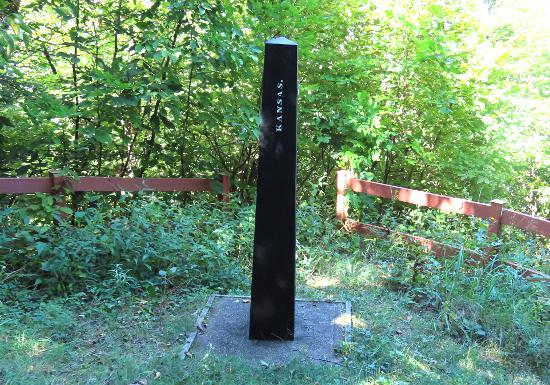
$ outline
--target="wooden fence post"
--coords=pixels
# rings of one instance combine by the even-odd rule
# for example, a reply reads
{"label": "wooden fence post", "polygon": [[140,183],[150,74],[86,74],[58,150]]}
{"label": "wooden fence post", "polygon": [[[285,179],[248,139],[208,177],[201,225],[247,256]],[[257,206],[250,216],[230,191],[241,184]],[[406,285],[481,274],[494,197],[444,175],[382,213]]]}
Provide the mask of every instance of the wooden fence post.
{"label": "wooden fence post", "polygon": [[337,219],[344,223],[346,222],[348,216],[347,207],[345,200],[345,194],[348,186],[349,180],[352,176],[352,171],[346,170],[338,170],[337,173],[336,187],[337,193],[336,208],[336,215]]}
{"label": "wooden fence post", "polygon": [[[51,181],[51,194],[54,199],[54,205],[60,207],[66,207],[66,202],[65,187],[66,181],[65,177],[59,176],[59,171],[55,170],[52,170],[48,173]],[[60,213],[60,217],[63,221],[67,219],[67,213],[62,211]]]}
{"label": "wooden fence post", "polygon": [[[493,234],[497,238],[501,237],[502,229],[502,215],[506,201],[495,199],[490,202],[491,208],[491,214],[490,223],[487,232],[488,237],[492,237]],[[497,248],[489,246],[486,250],[488,257],[492,256],[497,253]]]}
{"label": "wooden fence post", "polygon": [[219,176],[219,180],[222,184],[223,188],[223,192],[222,194],[218,194],[218,200],[221,201],[228,203],[230,200],[231,185],[230,180],[230,175],[220,174]]}

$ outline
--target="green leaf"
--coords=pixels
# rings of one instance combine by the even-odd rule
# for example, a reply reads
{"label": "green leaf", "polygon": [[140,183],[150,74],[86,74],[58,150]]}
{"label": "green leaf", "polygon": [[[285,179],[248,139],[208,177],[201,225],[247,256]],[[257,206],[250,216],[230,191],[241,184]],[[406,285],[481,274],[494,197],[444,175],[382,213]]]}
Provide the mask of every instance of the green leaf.
{"label": "green leaf", "polygon": [[134,107],[138,105],[138,99],[133,97],[127,97],[122,96],[118,97],[113,97],[112,100],[113,106],[117,107],[130,106],[134,106]]}
{"label": "green leaf", "polygon": [[48,248],[48,244],[43,242],[36,242],[34,246],[38,253],[38,255],[40,255]]}
{"label": "green leaf", "polygon": [[19,36],[20,34],[21,29],[19,23],[15,18],[8,16],[6,19],[7,23],[9,24],[13,31],[14,31],[15,35]]}
{"label": "green leaf", "polygon": [[94,135],[94,139],[98,142],[104,144],[108,144],[112,142],[112,138],[110,134],[105,132],[96,132]]}
{"label": "green leaf", "polygon": [[6,58],[9,58],[11,55],[15,50],[15,41],[12,35],[8,34],[7,32],[0,28],[0,35],[1,39],[6,46],[7,44],[6,53]]}
{"label": "green leaf", "polygon": [[73,212],[71,208],[64,206],[62,206],[58,208],[58,211],[68,214],[72,214]]}

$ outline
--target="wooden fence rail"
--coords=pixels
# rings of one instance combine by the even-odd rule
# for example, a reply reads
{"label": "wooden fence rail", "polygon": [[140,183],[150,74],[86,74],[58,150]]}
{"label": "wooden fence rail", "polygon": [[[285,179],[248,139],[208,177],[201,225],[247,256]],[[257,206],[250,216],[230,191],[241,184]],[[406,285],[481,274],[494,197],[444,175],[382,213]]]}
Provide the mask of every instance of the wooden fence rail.
{"label": "wooden fence rail", "polygon": [[[550,220],[535,217],[504,208],[505,202],[498,200],[494,200],[487,204],[415,190],[355,178],[352,172],[343,170],[337,172],[336,186],[337,190],[336,215],[348,230],[381,238],[391,235],[408,243],[420,245],[426,253],[432,253],[439,257],[449,257],[457,254],[461,251],[470,257],[473,263],[488,264],[491,260],[495,249],[489,248],[482,253],[464,250],[432,240],[391,230],[387,228],[370,224],[365,224],[349,218],[345,198],[345,194],[348,189],[352,191],[417,205],[417,206],[434,208],[441,211],[477,217],[490,220],[488,233],[497,237],[501,235],[502,225],[510,225],[532,233],[550,238]],[[526,278],[535,281],[542,281],[550,285],[550,276],[532,269],[522,267],[513,262],[507,261],[502,263],[518,270]]]}
{"label": "wooden fence rail", "polygon": [[[191,191],[206,191],[218,193],[218,200],[229,202],[230,184],[230,179],[228,175],[219,175],[218,180],[205,178],[137,178],[115,177],[84,177],[72,178],[61,176],[52,171],[49,177],[17,178],[0,178],[0,194],[20,194],[47,193],[55,195],[64,195],[66,191],[73,192],[130,192],[145,191],[168,192]],[[221,191],[215,184],[221,183]]]}

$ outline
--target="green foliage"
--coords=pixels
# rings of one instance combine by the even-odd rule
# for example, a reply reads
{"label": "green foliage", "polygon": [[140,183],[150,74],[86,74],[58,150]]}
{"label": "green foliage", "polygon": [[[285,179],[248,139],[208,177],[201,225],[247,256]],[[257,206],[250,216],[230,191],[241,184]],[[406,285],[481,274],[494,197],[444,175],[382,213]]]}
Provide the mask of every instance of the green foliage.
{"label": "green foliage", "polygon": [[244,223],[251,221],[250,209],[234,207],[214,208],[202,202],[183,208],[151,198],[120,201],[120,206],[110,210],[103,206],[90,207],[82,211],[75,212],[75,227],[66,222],[55,225],[46,225],[29,219],[28,210],[4,210],[0,233],[0,249],[5,257],[2,261],[3,268],[10,272],[17,272],[16,276],[21,283],[52,294],[72,293],[88,289],[93,292],[112,295],[118,292],[141,287],[152,290],[165,285],[203,286],[222,289],[231,286],[235,282],[243,282],[243,263],[249,252],[250,240],[249,228]]}
{"label": "green foliage", "polygon": [[550,214],[548,203],[550,199],[549,181],[550,159],[549,155],[550,139],[548,132],[548,97],[549,93],[548,68],[550,62],[543,36],[549,36],[550,28],[545,21],[548,13],[546,1],[532,0],[527,8],[521,1],[510,0],[501,3],[491,13],[486,15],[488,23],[484,31],[488,39],[485,43],[478,47],[477,51],[483,51],[483,55],[478,55],[481,69],[490,66],[491,70],[485,70],[483,76],[487,79],[484,100],[487,110],[484,120],[497,134],[497,138],[501,144],[501,151],[512,168],[506,194],[514,197],[513,204],[532,214],[548,218]]}
{"label": "green foliage", "polygon": [[300,45],[299,160],[298,183],[300,197],[309,197],[311,184],[324,188],[337,167],[351,167],[359,176],[454,195],[469,195],[479,200],[506,199],[512,207],[544,216],[548,210],[548,142],[543,123],[547,108],[545,68],[547,59],[538,26],[523,28],[541,4],[519,9],[513,0],[494,6],[491,13],[466,1],[443,3],[438,0],[425,0],[412,4],[398,0],[365,2],[350,0],[337,2],[321,0],[271,2],[242,0],[126,2],[112,0],[98,2],[33,0],[10,8],[1,18],[0,174],[6,176],[43,174],[48,169],[70,168],[78,174],[99,175],[202,176],[217,171],[229,172],[242,199],[251,200],[256,176],[260,74],[263,41],[280,33],[296,40]]}
{"label": "green foliage", "polygon": [[[254,206],[220,205],[200,200],[184,207],[153,197],[121,197],[115,206],[92,195],[86,198],[90,207],[75,213],[75,225],[61,224],[53,225],[29,218],[25,210],[13,210],[0,221],[0,250],[5,257],[0,268],[0,280],[3,286],[2,301],[20,306],[28,301],[26,296],[47,295],[83,296],[83,301],[99,298],[112,302],[108,307],[118,306],[119,300],[138,293],[150,296],[162,295],[173,287],[192,291],[205,287],[216,291],[241,290],[248,286],[253,236]],[[497,340],[500,349],[511,356],[522,353],[536,368],[544,369],[548,354],[545,330],[548,322],[548,292],[543,286],[527,282],[514,270],[501,266],[476,267],[465,264],[463,254],[453,259],[437,259],[398,242],[381,241],[377,242],[336,230],[333,213],[312,199],[298,206],[297,262],[299,283],[329,288],[336,283],[355,291],[384,283],[404,294],[403,303],[415,309],[434,312],[434,325],[443,333],[468,343]],[[429,236],[462,248],[468,245],[468,235],[480,223],[451,220],[452,216],[421,210],[403,210],[395,216],[384,210],[380,218],[384,224],[405,231],[416,229],[420,235]],[[358,346],[349,351],[350,356],[376,362],[373,371],[394,366],[399,357],[388,351],[391,341],[383,337],[365,337],[365,347]],[[49,305],[39,309],[35,319],[49,322],[60,340],[70,337],[71,317]],[[513,248],[501,250],[499,257],[507,260],[514,253]],[[476,234],[479,247],[487,246],[482,230]],[[319,289],[306,292],[308,296],[319,297]],[[393,225],[389,218],[399,219]],[[315,284],[318,276],[324,279]]]}
{"label": "green foliage", "polygon": [[549,274],[549,239],[543,236],[539,236],[512,226],[503,226],[502,235],[498,238],[488,233],[489,221],[466,215],[447,213],[434,209],[423,207],[419,207],[393,200],[388,200],[364,194],[349,193],[346,197],[349,205],[349,216],[362,222],[378,225],[400,232],[422,237],[461,249],[484,253],[489,248],[494,248],[497,260],[502,262],[511,261],[527,268],[531,268]]}
{"label": "green foliage", "polygon": [[[546,347],[549,307],[548,287],[544,283],[527,282],[520,276],[520,272],[497,262],[510,261],[544,272],[548,271],[548,239],[512,229],[505,229],[501,240],[487,237],[488,222],[476,218],[443,213],[432,209],[416,208],[398,202],[382,203],[378,198],[350,196],[354,209],[352,218],[360,218],[362,222],[379,224],[394,230],[435,240],[460,249],[459,255],[440,259],[425,253],[421,248],[404,243],[402,239],[392,237],[382,242],[387,249],[384,263],[388,272],[387,285],[405,294],[404,301],[418,311],[427,310],[437,312],[437,319],[433,325],[457,339],[464,340],[470,343],[490,340],[498,341],[498,346],[511,357],[521,354],[536,368],[544,369],[550,352]],[[495,261],[485,267],[469,263],[467,250],[483,252],[490,246],[496,249]]]}
{"label": "green foliage", "polygon": [[[0,377],[9,384],[86,383],[94,379],[125,385],[142,378],[158,384],[242,383],[250,384],[311,382],[343,384],[395,384],[413,381],[418,384],[545,384],[548,378],[548,293],[545,288],[525,281],[512,270],[501,268],[476,269],[466,266],[462,258],[447,261],[434,259],[402,245],[368,239],[336,229],[332,211],[313,199],[298,207],[297,288],[299,297],[350,300],[353,307],[353,337],[338,349],[343,359],[342,366],[294,362],[288,365],[269,364],[267,368],[210,354],[186,358],[183,367],[177,356],[188,334],[195,331],[196,310],[202,308],[209,292],[246,292],[247,280],[242,273],[250,274],[254,207],[225,205],[213,206],[200,201],[182,208],[152,197],[135,197],[121,201],[109,211],[96,200],[97,207],[86,209],[73,230],[52,227],[49,231],[52,241],[44,250],[55,247],[61,251],[73,250],[78,242],[60,239],[61,235],[75,237],[83,243],[69,262],[97,255],[105,262],[85,266],[95,279],[83,279],[76,275],[64,277],[64,299],[51,295],[58,290],[55,283],[62,278],[31,263],[16,270],[9,264],[0,270]],[[121,257],[97,244],[90,253],[91,228],[87,222],[102,226],[94,237],[109,236],[136,243],[136,253],[124,245],[120,249],[129,257]],[[138,258],[148,247],[150,271]],[[26,228],[32,236],[37,225],[18,223],[19,232]],[[47,280],[52,288],[44,285],[32,288],[35,277]],[[34,251],[22,250],[39,261],[46,261]],[[414,261],[422,262],[414,279]],[[180,239],[177,247],[168,233]],[[11,244],[3,240],[2,251]],[[106,240],[110,249],[115,240]],[[48,260],[57,260],[51,252]],[[103,219],[97,218],[99,208]]]}
{"label": "green foliage", "polygon": [[[449,215],[416,209],[401,211],[397,217],[401,223],[396,223],[392,215],[390,223],[387,216],[382,215],[382,222],[391,228],[438,240],[459,248],[459,255],[451,258],[436,258],[401,242],[397,239],[391,239],[388,263],[390,275],[388,284],[406,294],[406,301],[418,309],[427,309],[438,312],[437,327],[455,337],[471,342],[491,339],[499,342],[499,347],[513,355],[521,351],[535,367],[544,368],[548,359],[549,350],[543,346],[547,338],[545,331],[548,326],[548,290],[544,283],[528,283],[520,276],[518,271],[504,265],[491,264],[484,268],[467,263],[465,249],[482,249],[490,244],[485,235],[485,229],[478,227],[481,221],[458,220]],[[525,241],[509,238],[499,249],[497,260],[510,260],[543,270],[545,266],[535,261],[547,259],[547,242],[531,242],[530,255],[518,261],[517,248],[526,252]]]}

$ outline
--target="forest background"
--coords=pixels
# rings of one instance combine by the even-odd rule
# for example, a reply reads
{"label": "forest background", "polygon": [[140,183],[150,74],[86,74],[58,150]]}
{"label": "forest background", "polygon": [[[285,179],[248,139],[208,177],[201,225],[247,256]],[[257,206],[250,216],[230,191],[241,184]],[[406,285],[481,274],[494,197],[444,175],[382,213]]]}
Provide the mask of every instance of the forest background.
{"label": "forest background", "polygon": [[495,198],[505,199],[510,207],[542,217],[550,216],[550,136],[547,124],[549,113],[549,8],[543,0],[526,2],[510,0],[492,2],[424,0],[420,1],[325,1],[163,0],[102,1],[0,0],[0,177],[44,175],[53,168],[68,174],[95,175],[186,177],[208,176],[221,172],[230,174],[239,198],[253,202],[256,171],[261,71],[264,40],[280,34],[299,42],[299,151],[298,192],[300,198],[319,194],[332,202],[335,170],[349,167],[362,178],[486,202]]}

